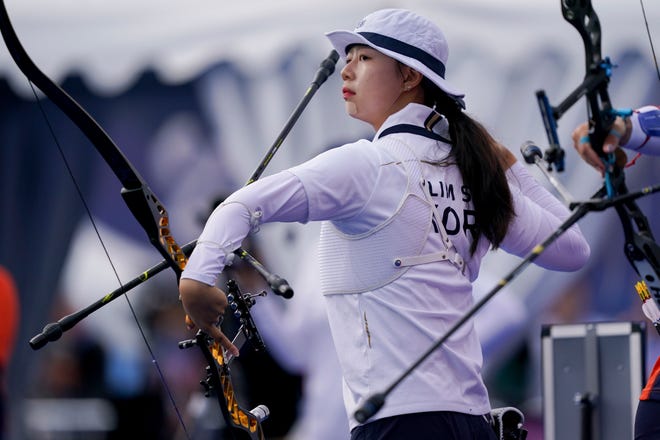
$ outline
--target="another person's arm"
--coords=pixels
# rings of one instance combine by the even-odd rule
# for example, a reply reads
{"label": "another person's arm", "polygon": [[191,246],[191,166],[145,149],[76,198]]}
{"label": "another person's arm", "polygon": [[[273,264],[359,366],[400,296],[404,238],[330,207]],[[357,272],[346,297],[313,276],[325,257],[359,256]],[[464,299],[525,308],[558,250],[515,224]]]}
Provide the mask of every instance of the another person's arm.
{"label": "another person's arm", "polygon": [[[622,167],[626,161],[626,155],[622,148],[640,153],[645,155],[660,156],[660,108],[656,106],[645,106],[635,110],[629,118],[617,117],[604,141],[603,148],[604,153],[615,153],[618,165]],[[589,130],[588,122],[580,124],[573,132],[572,136],[574,147],[585,161],[599,171],[602,175],[605,171],[605,165],[591,145],[588,138]]]}

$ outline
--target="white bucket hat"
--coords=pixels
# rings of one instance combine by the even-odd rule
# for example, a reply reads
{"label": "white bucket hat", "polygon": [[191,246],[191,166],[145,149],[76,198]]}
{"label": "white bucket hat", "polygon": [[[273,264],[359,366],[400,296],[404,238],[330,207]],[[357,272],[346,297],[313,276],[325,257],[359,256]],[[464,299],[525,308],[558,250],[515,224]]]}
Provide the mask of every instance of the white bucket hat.
{"label": "white bucket hat", "polygon": [[449,84],[445,79],[445,68],[448,56],[448,46],[445,36],[439,27],[427,19],[413,12],[402,9],[383,9],[371,13],[361,20],[353,32],[344,30],[331,31],[325,34],[344,61],[347,48],[351,45],[360,44],[369,46],[390,57],[395,59],[416,70],[430,80],[446,93],[457,98],[464,98],[464,93]]}

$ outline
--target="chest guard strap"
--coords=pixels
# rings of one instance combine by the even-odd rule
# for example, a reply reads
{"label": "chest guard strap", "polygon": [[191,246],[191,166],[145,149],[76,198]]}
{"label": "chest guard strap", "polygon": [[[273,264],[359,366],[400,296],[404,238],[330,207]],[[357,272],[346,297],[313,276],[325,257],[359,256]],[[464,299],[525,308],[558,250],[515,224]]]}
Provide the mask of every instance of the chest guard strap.
{"label": "chest guard strap", "polygon": [[[435,204],[425,189],[426,180],[423,175],[421,163],[405,143],[395,139],[383,141],[381,146],[398,161],[394,166],[404,166],[408,180],[407,190],[394,214],[379,225],[364,233],[356,235],[343,233],[333,222],[326,221],[322,224],[319,251],[321,289],[324,295],[361,293],[375,290],[388,284],[401,276],[412,266],[446,260],[456,265],[462,273],[464,266],[463,258],[457,253],[443,226]],[[421,255],[431,229],[434,215],[445,249],[440,252]]]}

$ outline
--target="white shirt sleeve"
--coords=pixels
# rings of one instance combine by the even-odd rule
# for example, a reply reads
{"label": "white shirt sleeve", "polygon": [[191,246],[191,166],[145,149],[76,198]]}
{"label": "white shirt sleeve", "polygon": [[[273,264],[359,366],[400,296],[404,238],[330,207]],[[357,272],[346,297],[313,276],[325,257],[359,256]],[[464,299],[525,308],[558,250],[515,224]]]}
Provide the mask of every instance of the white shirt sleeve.
{"label": "white shirt sleeve", "polygon": [[366,204],[376,191],[380,174],[380,151],[367,141],[362,140],[355,143],[345,145],[326,151],[305,163],[289,170],[299,178],[309,199],[309,220],[342,220],[353,219],[357,221],[356,216],[364,211]]}
{"label": "white shirt sleeve", "polygon": [[357,215],[363,208],[375,189],[373,181],[378,174],[378,164],[362,149],[371,143],[358,142],[327,151],[298,166],[261,179],[237,191],[227,198],[210,216],[181,277],[189,278],[211,285],[215,284],[229,257],[250,232],[257,230],[260,224],[270,222],[296,222],[305,223],[309,221],[345,219]]}
{"label": "white shirt sleeve", "polygon": [[[535,246],[541,243],[560,227],[571,213],[562,203],[542,186],[536,180],[525,168],[521,163],[517,162],[507,172],[514,203],[515,216],[510,225],[506,236],[501,245],[501,249],[518,256],[523,257],[530,253]],[[577,224],[574,224],[536,258],[533,263],[550,270],[571,271],[581,268],[589,258],[590,248]]]}
{"label": "white shirt sleeve", "polygon": [[277,174],[263,178],[235,192],[216,208],[209,218],[202,232],[181,276],[211,285],[215,284],[229,257],[240,245],[251,231],[256,231],[260,224],[267,222],[307,222],[308,216],[307,199],[302,185],[297,177],[288,171],[283,171]]}

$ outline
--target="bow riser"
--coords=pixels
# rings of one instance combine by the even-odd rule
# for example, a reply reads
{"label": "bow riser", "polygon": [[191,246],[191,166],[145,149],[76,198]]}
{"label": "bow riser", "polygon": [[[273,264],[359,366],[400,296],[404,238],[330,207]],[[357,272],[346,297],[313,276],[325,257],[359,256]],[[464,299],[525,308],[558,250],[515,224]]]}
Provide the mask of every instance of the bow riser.
{"label": "bow riser", "polygon": [[[220,344],[203,332],[199,331],[194,339],[183,341],[178,344],[181,349],[186,349],[196,345],[200,348],[208,366],[206,368],[206,378],[200,382],[205,390],[205,394],[208,398],[215,394],[225,420],[231,429],[233,435],[247,435],[250,440],[264,440],[265,438],[261,423],[269,415],[266,407],[262,405],[258,406],[263,410],[254,413],[245,409],[239,405],[231,380],[230,365],[234,358],[222,348]],[[264,350],[265,346],[257,330],[249,310],[255,303],[254,296],[264,296],[265,292],[255,295],[241,292],[234,280],[227,281],[228,300],[234,315],[240,322],[240,326],[233,343],[240,348],[246,341],[256,350]],[[263,415],[258,417],[257,413]]]}

